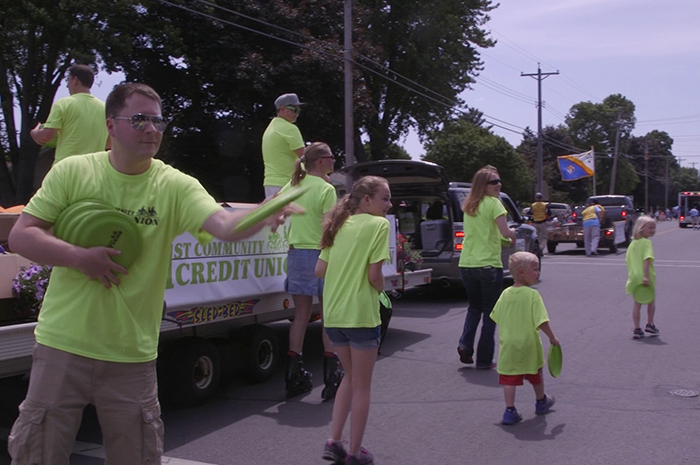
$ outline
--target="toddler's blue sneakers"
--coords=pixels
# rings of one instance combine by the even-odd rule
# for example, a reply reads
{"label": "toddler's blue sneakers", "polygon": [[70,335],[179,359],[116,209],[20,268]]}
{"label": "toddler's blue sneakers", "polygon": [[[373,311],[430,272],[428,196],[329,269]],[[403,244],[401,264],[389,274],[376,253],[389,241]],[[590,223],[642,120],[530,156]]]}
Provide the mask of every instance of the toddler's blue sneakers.
{"label": "toddler's blue sneakers", "polygon": [[536,401],[536,407],[535,414],[540,415],[546,414],[555,403],[555,398],[551,397],[545,395],[544,399]]}
{"label": "toddler's blue sneakers", "polygon": [[520,413],[514,408],[511,409],[507,408],[503,414],[502,425],[512,425],[521,421],[522,417]]}

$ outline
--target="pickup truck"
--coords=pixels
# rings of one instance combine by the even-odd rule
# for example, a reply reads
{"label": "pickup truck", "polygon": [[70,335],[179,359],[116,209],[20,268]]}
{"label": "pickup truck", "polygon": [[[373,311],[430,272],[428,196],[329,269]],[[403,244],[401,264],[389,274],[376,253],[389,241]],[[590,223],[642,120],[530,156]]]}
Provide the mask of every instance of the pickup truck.
{"label": "pickup truck", "polygon": [[631,197],[623,195],[601,195],[599,196],[592,196],[588,198],[586,203],[593,202],[601,205],[605,210],[605,218],[610,220],[613,223],[624,222],[624,228],[625,242],[629,244],[632,239],[634,226],[638,217],[638,213],[635,208]]}
{"label": "pickup truck", "polygon": [[[287,223],[273,234],[268,227],[244,240],[232,243],[215,240],[203,246],[188,232],[173,240],[170,270],[167,281],[159,341],[158,370],[160,397],[176,405],[196,405],[204,402],[214,393],[222,377],[239,368],[248,368],[252,382],[262,382],[273,376],[281,356],[275,334],[266,324],[291,319],[294,315],[293,300],[284,290],[289,227]],[[0,255],[0,378],[24,374],[30,370],[36,316],[16,311],[11,292],[12,279],[29,261],[15,253]],[[395,218],[388,216],[392,229],[389,246],[391,258],[383,266],[386,291],[395,291],[430,282],[431,269],[397,271]],[[17,217],[0,214],[0,224],[13,223]],[[251,208],[244,204],[226,204],[231,208]],[[0,237],[0,244],[7,238]]]}
{"label": "pickup truck", "polygon": [[[575,217],[571,217],[561,222],[556,218],[547,223],[547,230],[548,234],[547,247],[548,252],[552,254],[556,252],[557,245],[561,243],[574,243],[580,248],[584,247],[584,235],[582,222],[580,218],[580,211],[577,211]],[[625,233],[625,221],[612,222],[609,218],[605,218],[601,227],[600,237],[598,247],[601,248],[608,248],[611,253],[616,253],[619,246],[626,242]]]}

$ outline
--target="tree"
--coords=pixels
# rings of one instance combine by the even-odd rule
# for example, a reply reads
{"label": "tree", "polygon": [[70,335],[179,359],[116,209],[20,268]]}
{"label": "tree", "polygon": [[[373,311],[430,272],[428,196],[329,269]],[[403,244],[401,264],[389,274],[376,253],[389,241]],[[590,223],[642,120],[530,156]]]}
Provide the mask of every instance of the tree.
{"label": "tree", "polygon": [[[612,180],[601,173],[612,173],[616,137],[619,131],[618,154],[627,152],[627,146],[636,122],[634,114],[635,106],[631,101],[619,94],[607,96],[600,105],[585,101],[572,106],[565,120],[569,128],[569,134],[574,146],[581,147],[594,147],[596,155],[596,182],[597,193],[607,193]],[[632,165],[626,160],[619,156],[615,186],[617,193],[631,193],[639,182]]]}
{"label": "tree", "polygon": [[[641,206],[648,206],[655,209],[660,207],[664,209],[668,206],[666,202],[667,186],[668,188],[668,203],[673,202],[673,198],[678,192],[673,187],[671,180],[673,173],[678,170],[678,164],[672,153],[673,140],[666,132],[654,130],[642,137],[634,137],[630,138],[626,157],[634,167],[638,176],[642,181],[636,187],[633,192],[636,203]],[[649,195],[647,204],[645,178],[647,178]],[[648,163],[645,163],[645,153],[649,155]],[[669,173],[668,186],[666,176],[667,168]],[[648,164],[648,177],[645,171]]]}
{"label": "tree", "polygon": [[488,12],[495,8],[489,0],[475,0],[468,2],[460,0],[358,0],[359,4],[367,8],[366,21],[360,21],[360,34],[367,36],[374,49],[369,58],[390,70],[389,72],[379,69],[366,59],[356,58],[361,66],[370,67],[383,76],[379,76],[365,69],[361,70],[361,81],[355,85],[365,86],[371,98],[372,113],[369,119],[359,121],[361,128],[369,135],[371,151],[377,159],[384,158],[387,147],[407,133],[409,127],[415,127],[422,136],[426,136],[450,117],[456,107],[461,104],[458,95],[465,90],[481,68],[477,47],[488,48],[495,44],[481,27],[489,20]]}
{"label": "tree", "polygon": [[[411,157],[406,150],[402,147],[396,144],[391,144],[387,149],[385,153],[385,159],[397,159],[410,160]],[[364,151],[368,160],[374,160],[371,153],[371,149],[369,144],[364,144]]]}
{"label": "tree", "polygon": [[426,145],[426,154],[422,160],[437,163],[443,167],[451,181],[471,181],[476,171],[486,165],[491,165],[497,168],[503,183],[503,188],[515,201],[529,201],[532,196],[531,188],[533,181],[523,157],[502,137],[495,135],[485,128],[479,127],[464,120],[459,119],[448,122],[442,130],[434,131],[429,141]]}
{"label": "tree", "polygon": [[[90,64],[99,64],[101,51],[126,55],[132,40],[124,27],[136,13],[132,2],[124,0],[105,2],[94,0],[75,0],[68,2],[58,2],[51,0],[0,0],[0,65],[0,99],[2,106],[0,125],[3,135],[0,141],[0,153],[3,163],[0,163],[0,204],[26,203],[31,195],[34,166],[39,149],[29,135],[31,128],[47,118],[56,92],[68,67],[75,62]],[[120,26],[116,29],[112,28],[114,21]],[[21,121],[19,129],[16,125],[15,120]]]}

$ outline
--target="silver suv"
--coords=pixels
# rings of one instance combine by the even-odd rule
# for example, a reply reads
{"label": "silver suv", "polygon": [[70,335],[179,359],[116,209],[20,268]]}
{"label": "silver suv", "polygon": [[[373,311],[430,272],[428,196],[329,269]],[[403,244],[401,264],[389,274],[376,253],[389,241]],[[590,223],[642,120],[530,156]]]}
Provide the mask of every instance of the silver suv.
{"label": "silver suv", "polygon": [[[384,160],[354,164],[344,170],[351,183],[364,176],[369,175],[381,176],[388,180],[391,188],[393,208],[389,213],[397,218],[397,232],[407,239],[414,250],[420,250],[423,262],[420,268],[432,268],[432,281],[446,287],[457,285],[462,286],[458,263],[462,247],[463,233],[463,214],[460,207],[471,189],[471,183],[449,182],[442,166],[430,162],[402,160]],[[503,247],[504,280],[512,281],[508,269],[508,257],[517,250],[529,251],[541,257],[536,231],[533,226],[527,224],[508,195],[502,192],[500,198],[507,211],[507,221],[509,226],[516,229],[517,238],[515,246]]]}

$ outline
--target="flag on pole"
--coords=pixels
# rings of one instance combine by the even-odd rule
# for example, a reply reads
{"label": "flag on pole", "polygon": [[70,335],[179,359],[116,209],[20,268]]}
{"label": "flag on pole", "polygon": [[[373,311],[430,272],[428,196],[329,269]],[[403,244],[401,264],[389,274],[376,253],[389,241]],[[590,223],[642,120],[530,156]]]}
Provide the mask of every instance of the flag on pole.
{"label": "flag on pole", "polygon": [[563,181],[572,181],[587,177],[595,176],[594,155],[594,149],[586,152],[578,154],[566,155],[557,157],[560,170]]}

